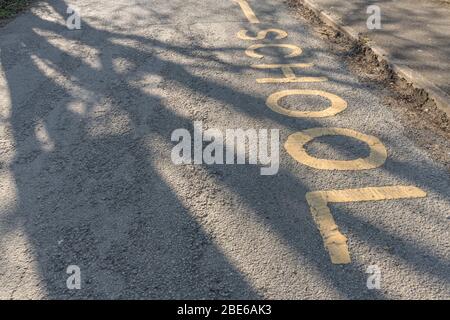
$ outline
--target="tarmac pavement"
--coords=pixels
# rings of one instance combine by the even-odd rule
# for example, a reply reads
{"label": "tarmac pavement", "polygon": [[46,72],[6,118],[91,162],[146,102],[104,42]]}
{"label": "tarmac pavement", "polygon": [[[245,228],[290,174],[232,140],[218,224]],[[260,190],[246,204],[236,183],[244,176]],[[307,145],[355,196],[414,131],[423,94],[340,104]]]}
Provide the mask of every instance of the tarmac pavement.
{"label": "tarmac pavement", "polygon": [[[100,298],[203,299],[450,299],[450,174],[443,164],[407,136],[407,129],[371,85],[360,81],[305,21],[296,19],[282,1],[116,0],[83,0],[71,1],[42,1],[0,30],[0,299]],[[202,121],[204,128],[280,130],[279,171],[274,175],[260,175],[262,164],[201,164],[175,165],[171,158],[171,134],[178,128],[194,132],[194,121]],[[66,29],[67,5],[74,4],[81,12],[81,30]],[[77,265],[81,273],[81,289],[68,289],[66,272],[69,265]],[[315,78],[306,82],[284,76],[281,69],[267,64],[311,64],[307,67],[291,67],[297,77]],[[266,99],[275,93],[286,90],[303,90],[304,94],[288,95],[276,101],[278,109]],[[381,272],[380,289],[367,286],[374,266]],[[249,40],[265,29],[278,29],[260,40]],[[280,83],[258,83],[256,79],[285,77]],[[330,106],[337,107],[335,115],[317,117]],[[336,135],[319,136],[331,128],[345,128]],[[283,44],[291,47],[260,47],[264,44]],[[303,137],[318,136],[300,147]],[[236,36],[244,28],[248,39]],[[264,55],[260,58],[251,58],[251,52]]]}

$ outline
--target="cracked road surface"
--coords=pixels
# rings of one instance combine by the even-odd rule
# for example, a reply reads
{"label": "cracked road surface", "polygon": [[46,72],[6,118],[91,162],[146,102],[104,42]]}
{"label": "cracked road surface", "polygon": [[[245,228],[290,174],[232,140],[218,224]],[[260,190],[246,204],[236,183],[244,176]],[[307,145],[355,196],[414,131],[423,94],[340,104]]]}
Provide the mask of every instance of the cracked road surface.
{"label": "cracked road surface", "polygon": [[[52,1],[37,3],[34,7],[0,30],[0,298],[106,298],[361,299],[450,299],[450,175],[446,168],[407,136],[407,130],[370,84],[362,83],[305,22],[294,17],[282,1],[180,0],[95,0]],[[173,165],[171,133],[181,127],[192,132],[194,120],[209,128],[280,129],[280,167],[277,175],[260,175],[260,165]],[[306,155],[299,149],[301,135],[291,135],[314,128],[345,128],[378,139],[382,144],[365,170],[332,170],[314,162],[302,163]],[[269,108],[266,99],[274,93],[285,90],[320,90],[342,98],[348,106],[334,115],[326,117],[294,117]],[[349,160],[368,157],[374,145],[344,135],[325,135],[312,140],[303,146],[312,159]],[[291,95],[278,101],[282,110],[321,112],[330,101],[319,95]],[[320,81],[256,82],[261,78],[284,78],[280,68],[254,68],[253,64],[309,63],[309,68],[293,68],[296,77],[325,78]],[[290,50],[282,47],[260,48],[254,51],[264,56],[258,60],[244,53],[251,44],[286,43],[302,48],[300,56],[283,58]],[[68,30],[65,23],[69,3],[81,9],[82,30]],[[78,265],[81,272],[81,290],[69,290],[66,285],[68,265]],[[361,188],[412,185],[416,198],[392,189],[365,195]],[[250,39],[260,31],[273,28],[285,31],[287,36],[278,40],[273,32],[258,40],[238,38],[238,32],[245,29]],[[381,272],[380,289],[367,289],[367,268],[375,264]],[[345,242],[323,242],[329,231],[330,214]],[[359,189],[357,198],[354,193],[326,193],[327,190]],[[332,263],[333,244],[338,248],[336,262]],[[292,149],[284,145],[290,136]]]}

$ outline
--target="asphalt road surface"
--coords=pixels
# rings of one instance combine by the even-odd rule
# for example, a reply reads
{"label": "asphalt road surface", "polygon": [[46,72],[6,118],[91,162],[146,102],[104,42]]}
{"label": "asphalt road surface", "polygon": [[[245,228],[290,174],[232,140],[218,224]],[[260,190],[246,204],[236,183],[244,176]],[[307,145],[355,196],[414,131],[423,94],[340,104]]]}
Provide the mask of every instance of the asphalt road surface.
{"label": "asphalt road surface", "polygon": [[[407,136],[405,128],[369,85],[361,83],[306,23],[294,17],[282,0],[241,1],[223,0],[83,0],[71,1],[81,12],[81,30],[69,30],[66,25],[68,1],[48,1],[36,5],[0,31],[0,239],[0,298],[160,298],[399,299],[450,299],[450,172]],[[184,128],[193,133],[194,121],[202,121],[204,128],[231,129],[279,129],[280,168],[276,175],[260,175],[261,164],[205,164],[175,165],[171,158],[173,130]],[[320,133],[332,128],[349,128],[353,134],[319,136],[303,146],[292,135],[314,128]],[[284,70],[314,80],[287,78],[279,83],[256,81],[261,78],[284,78],[279,67],[251,67],[256,64],[313,64]],[[268,106],[267,97],[284,90],[312,90],[278,99],[279,112]],[[81,276],[81,289],[68,289],[68,266],[78,266]],[[317,91],[331,93],[342,110],[326,117],[316,117],[332,103]],[[290,44],[290,47],[264,47],[244,52],[254,44]],[[377,275],[365,272],[379,270],[379,288],[369,286]],[[378,139],[368,144],[356,138],[363,134]],[[257,40],[257,32],[267,29],[278,29]],[[360,167],[351,165],[360,157]]]}

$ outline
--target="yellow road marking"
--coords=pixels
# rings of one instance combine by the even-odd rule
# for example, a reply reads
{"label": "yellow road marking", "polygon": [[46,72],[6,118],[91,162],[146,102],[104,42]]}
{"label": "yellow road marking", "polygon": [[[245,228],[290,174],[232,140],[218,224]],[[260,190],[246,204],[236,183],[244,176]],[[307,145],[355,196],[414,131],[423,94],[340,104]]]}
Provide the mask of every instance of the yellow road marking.
{"label": "yellow road marking", "polygon": [[[287,116],[301,118],[322,117],[326,117],[333,116],[347,108],[347,103],[341,98],[336,95],[324,91],[316,90],[303,90],[297,89],[295,90],[284,90],[276,92],[272,94],[268,97],[266,101],[266,105],[271,109],[276,112]],[[323,97],[331,101],[331,106],[324,110],[320,111],[307,111],[289,110],[280,106],[278,102],[282,98],[291,95],[314,95],[318,96]]]}
{"label": "yellow road marking", "polygon": [[264,55],[256,53],[256,50],[261,48],[268,47],[279,47],[291,49],[291,53],[284,56],[285,58],[289,58],[294,57],[301,55],[302,51],[303,50],[299,47],[295,45],[289,44],[254,44],[246,49],[245,54],[249,56],[250,57],[260,59],[264,57]]}
{"label": "yellow road marking", "polygon": [[344,235],[340,233],[329,208],[328,203],[356,202],[359,201],[373,201],[425,197],[426,193],[422,190],[414,186],[387,186],[383,187],[372,187],[353,189],[320,191],[307,192],[306,199],[309,205],[312,216],[322,236],[326,250],[328,251],[333,264],[347,264],[351,262],[350,255],[347,244],[347,239]]}
{"label": "yellow road marking", "polygon": [[257,18],[255,14],[246,0],[235,0],[240,6],[241,9],[246,17],[250,23],[256,24],[260,23],[259,19]]}
{"label": "yellow road marking", "polygon": [[[383,165],[387,158],[387,150],[378,138],[345,128],[312,128],[290,135],[284,145],[287,152],[296,160],[301,163],[314,168],[324,170],[358,170],[373,169]],[[385,186],[337,190],[327,190],[307,192],[306,197],[313,218],[321,234],[326,249],[333,264],[349,264],[351,260],[346,237],[339,231],[327,203],[335,203],[365,201],[374,201],[426,197],[426,192],[414,186]],[[336,95],[321,90],[284,90],[271,94],[266,101],[266,105],[274,111],[284,115],[301,118],[333,116],[347,108],[347,102]],[[305,149],[305,145],[316,138],[329,135],[338,135],[352,137],[364,142],[370,147],[369,157],[346,161],[321,159],[308,155]],[[257,69],[269,69],[280,68],[283,74],[284,78],[262,78],[255,80],[259,83],[319,82],[329,80],[325,77],[297,77],[293,68],[307,68],[313,65],[309,63],[295,63],[293,64],[267,64],[251,65]],[[331,106],[321,111],[303,111],[289,110],[280,106],[278,102],[282,98],[291,95],[316,95],[330,100]],[[302,54],[302,48],[291,44],[255,44],[246,49],[245,54],[250,57],[260,59],[265,56],[256,52],[256,50],[267,47],[279,47],[291,49],[291,53],[287,54],[285,58],[295,57]],[[286,31],[279,29],[268,29],[262,30],[252,37],[248,35],[248,30],[243,29],[236,34],[239,39],[253,41],[265,39],[270,32],[277,34],[275,39],[284,39],[288,35]],[[246,0],[235,0],[240,6],[250,23],[260,23]]]}
{"label": "yellow road marking", "polygon": [[297,77],[294,72],[292,68],[306,68],[314,66],[312,63],[295,63],[291,64],[264,64],[252,65],[251,67],[259,69],[269,69],[280,68],[285,78],[262,78],[256,79],[256,83],[287,83],[310,82],[319,82],[328,81],[327,77]]}
{"label": "yellow road marking", "polygon": [[[387,151],[385,147],[379,139],[373,136],[363,134],[353,130],[345,128],[312,128],[290,135],[284,145],[287,152],[296,160],[301,163],[314,168],[322,170],[360,170],[373,169],[383,165],[387,157]],[[352,137],[364,142],[369,146],[370,150],[369,156],[365,158],[360,158],[353,160],[333,160],[316,158],[309,155],[304,148],[306,144],[319,136],[345,136]]]}
{"label": "yellow road marking", "polygon": [[251,37],[247,35],[248,31],[248,30],[243,29],[239,31],[236,35],[239,39],[252,41],[261,40],[265,39],[268,33],[275,33],[278,35],[274,38],[278,40],[286,38],[288,35],[286,31],[280,29],[272,28],[271,29],[267,29],[259,31],[256,36],[257,37]]}

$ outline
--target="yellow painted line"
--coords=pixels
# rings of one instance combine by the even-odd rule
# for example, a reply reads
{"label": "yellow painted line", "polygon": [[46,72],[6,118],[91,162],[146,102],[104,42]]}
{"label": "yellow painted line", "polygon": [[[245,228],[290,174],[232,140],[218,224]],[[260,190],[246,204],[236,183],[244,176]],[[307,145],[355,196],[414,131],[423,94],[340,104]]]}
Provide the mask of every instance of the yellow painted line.
{"label": "yellow painted line", "polygon": [[[271,109],[276,112],[290,117],[303,118],[328,117],[336,115],[337,113],[341,112],[347,108],[347,104],[345,100],[336,95],[324,91],[316,90],[304,90],[297,89],[293,90],[284,90],[276,92],[272,94],[268,97],[266,101],[266,105]],[[331,101],[331,106],[321,111],[309,111],[289,110],[283,107],[279,104],[279,100],[290,95],[313,95],[322,97],[327,99]]]}
{"label": "yellow painted line", "polygon": [[256,24],[260,23],[259,19],[256,16],[254,12],[246,0],[235,0],[239,5],[244,14],[250,23]]}
{"label": "yellow painted line", "polygon": [[286,77],[284,78],[260,78],[256,79],[256,82],[261,84],[274,83],[297,83],[318,82],[324,82],[329,80],[325,77]]}
{"label": "yellow painted line", "polygon": [[[345,128],[312,128],[290,135],[284,145],[287,152],[297,161],[310,167],[322,170],[360,170],[373,169],[382,166],[387,158],[387,151],[385,147],[379,139],[373,136],[363,134],[353,130]],[[324,136],[348,136],[364,142],[368,145],[370,149],[369,156],[365,158],[360,158],[353,160],[336,160],[322,159],[310,156],[305,149],[305,145],[315,139]]]}
{"label": "yellow painted line", "polygon": [[329,254],[333,264],[347,264],[351,262],[350,254],[348,249],[347,238],[339,231],[327,203],[336,203],[366,201],[374,201],[426,197],[426,193],[422,190],[414,186],[386,186],[384,187],[372,187],[353,189],[320,191],[307,192],[306,199],[310,207],[310,211],[323,239],[324,245]]}
{"label": "yellow painted line", "polygon": [[263,69],[285,68],[288,68],[292,70],[291,68],[304,68],[311,67],[315,64],[311,63],[293,63],[291,64],[257,64],[251,65],[252,68]]}
{"label": "yellow painted line", "polygon": [[283,78],[262,78],[256,79],[256,82],[261,84],[268,83],[288,83],[311,82],[321,82],[328,81],[327,77],[297,77],[294,72],[293,68],[308,68],[314,65],[311,63],[294,63],[292,64],[264,64],[252,65],[251,67],[259,69],[269,69],[280,68],[284,76]]}
{"label": "yellow painted line", "polygon": [[288,58],[295,57],[301,55],[302,51],[303,50],[299,47],[295,45],[291,44],[254,44],[249,47],[245,50],[245,54],[250,57],[260,59],[264,57],[264,55],[256,53],[256,50],[267,47],[276,47],[287,48],[291,50],[291,53],[288,54],[283,57]]}
{"label": "yellow painted line", "polygon": [[239,39],[252,41],[261,40],[265,39],[268,33],[275,33],[278,35],[274,38],[278,40],[286,38],[289,34],[285,31],[280,29],[272,28],[271,29],[267,29],[259,31],[255,37],[252,37],[248,36],[248,30],[244,29],[240,30],[236,35]]}

